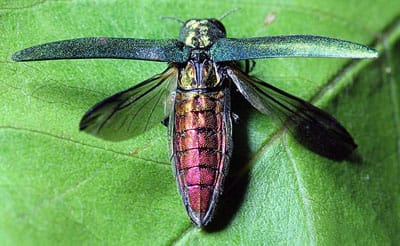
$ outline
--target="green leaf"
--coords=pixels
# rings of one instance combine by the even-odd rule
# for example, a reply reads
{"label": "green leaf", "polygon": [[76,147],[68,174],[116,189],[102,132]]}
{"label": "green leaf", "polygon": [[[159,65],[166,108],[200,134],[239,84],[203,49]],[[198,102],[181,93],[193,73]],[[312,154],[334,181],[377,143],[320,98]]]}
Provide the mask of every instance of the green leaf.
{"label": "green leaf", "polygon": [[[400,157],[400,88],[399,81],[400,51],[399,2],[382,0],[348,1],[237,1],[233,4],[220,1],[47,1],[7,1],[0,2],[1,63],[0,70],[0,203],[0,245],[93,244],[145,244],[164,245],[173,243],[182,245],[249,244],[392,244],[400,240],[400,189],[398,180]],[[166,128],[161,125],[136,138],[121,143],[107,142],[77,131],[80,118],[88,108],[105,97],[136,84],[165,69],[166,64],[141,61],[113,60],[74,60],[22,63],[11,62],[11,55],[17,50],[42,43],[72,38],[98,36],[144,38],[177,38],[180,25],[176,21],[160,20],[161,16],[173,16],[184,20],[195,17],[217,17],[236,6],[242,9],[223,19],[229,37],[252,37],[272,35],[309,34],[334,37],[373,46],[381,52],[379,60],[352,61],[345,59],[313,59],[301,58],[258,60],[254,74],[276,86],[300,97],[312,101],[338,118],[354,136],[359,148],[355,160],[336,162],[319,156],[300,145],[279,125],[254,110],[236,97],[234,102],[241,119],[235,130],[234,156],[229,177],[214,225],[206,230],[199,229],[191,224],[179,197],[169,161]],[[264,24],[264,18],[276,15],[272,24]]]}

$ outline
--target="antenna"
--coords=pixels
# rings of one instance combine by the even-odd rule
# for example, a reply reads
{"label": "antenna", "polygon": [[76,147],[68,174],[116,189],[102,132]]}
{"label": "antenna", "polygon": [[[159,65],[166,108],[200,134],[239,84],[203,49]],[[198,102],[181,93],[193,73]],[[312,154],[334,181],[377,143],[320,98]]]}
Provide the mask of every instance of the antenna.
{"label": "antenna", "polygon": [[230,10],[225,13],[220,17],[217,19],[220,21],[227,16],[241,9],[237,7],[238,8],[234,8]]}
{"label": "antenna", "polygon": [[167,19],[176,21],[182,24],[185,22],[180,19],[176,17],[164,16],[162,17],[160,18],[163,19]]}

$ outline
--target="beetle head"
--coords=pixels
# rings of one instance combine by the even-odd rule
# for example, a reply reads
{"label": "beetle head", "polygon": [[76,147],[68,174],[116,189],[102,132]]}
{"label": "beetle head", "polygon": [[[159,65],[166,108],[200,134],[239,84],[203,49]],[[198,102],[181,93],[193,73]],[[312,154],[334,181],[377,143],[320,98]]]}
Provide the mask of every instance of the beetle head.
{"label": "beetle head", "polygon": [[191,19],[185,22],[182,27],[180,31],[179,40],[183,42],[187,46],[195,48],[205,48],[209,47],[218,39],[226,37],[226,32],[225,28],[221,22],[216,19],[212,18],[210,19]]}

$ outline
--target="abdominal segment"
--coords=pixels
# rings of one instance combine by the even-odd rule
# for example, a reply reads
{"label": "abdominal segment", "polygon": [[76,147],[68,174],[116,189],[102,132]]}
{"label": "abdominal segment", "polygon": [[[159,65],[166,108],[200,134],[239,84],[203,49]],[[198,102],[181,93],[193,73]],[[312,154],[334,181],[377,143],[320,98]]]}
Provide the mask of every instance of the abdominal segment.
{"label": "abdominal segment", "polygon": [[212,217],[218,197],[221,191],[221,186],[225,176],[231,152],[231,123],[229,106],[228,101],[230,91],[226,89],[221,91],[201,93],[197,92],[177,92],[175,100],[174,112],[171,131],[173,156],[176,176],[180,192],[188,213],[192,220],[199,226],[206,225]]}

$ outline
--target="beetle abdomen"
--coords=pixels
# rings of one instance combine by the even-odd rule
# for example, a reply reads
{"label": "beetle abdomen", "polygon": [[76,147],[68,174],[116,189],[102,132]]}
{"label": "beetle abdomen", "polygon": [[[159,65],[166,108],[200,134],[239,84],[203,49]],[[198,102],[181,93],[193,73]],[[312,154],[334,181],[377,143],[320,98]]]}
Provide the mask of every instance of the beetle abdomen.
{"label": "beetle abdomen", "polygon": [[187,211],[192,220],[200,226],[207,224],[212,217],[219,193],[221,192],[221,185],[224,179],[231,152],[231,125],[229,105],[226,99],[229,97],[228,90],[202,93],[194,92],[179,92],[176,94],[173,126],[172,133],[172,145],[174,157],[176,176],[180,192]]}

